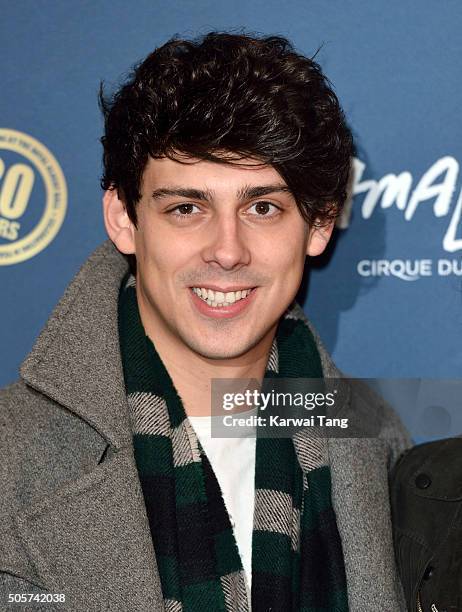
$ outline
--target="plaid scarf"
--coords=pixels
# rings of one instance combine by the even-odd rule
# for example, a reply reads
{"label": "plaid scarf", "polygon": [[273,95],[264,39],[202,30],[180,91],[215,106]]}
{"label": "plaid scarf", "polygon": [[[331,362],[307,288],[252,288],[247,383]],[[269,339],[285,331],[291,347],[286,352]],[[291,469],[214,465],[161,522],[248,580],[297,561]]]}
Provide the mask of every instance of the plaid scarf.
{"label": "plaid scarf", "polygon": [[[144,330],[138,310],[134,276],[128,276],[123,281],[119,298],[119,335],[126,390],[133,423],[135,457],[144,498],[167,612],[219,612],[250,612],[244,573],[228,512],[213,470],[186,415],[183,405],[164,365]],[[341,542],[331,501],[331,482],[325,440],[318,438],[303,439],[305,433],[297,433],[292,439],[274,438],[256,438],[254,523],[252,541],[252,611],[257,612],[346,612],[348,608],[346,581]],[[313,378],[322,376],[320,359],[313,337],[304,320],[302,310],[297,306],[281,318],[264,377],[296,377]]]}

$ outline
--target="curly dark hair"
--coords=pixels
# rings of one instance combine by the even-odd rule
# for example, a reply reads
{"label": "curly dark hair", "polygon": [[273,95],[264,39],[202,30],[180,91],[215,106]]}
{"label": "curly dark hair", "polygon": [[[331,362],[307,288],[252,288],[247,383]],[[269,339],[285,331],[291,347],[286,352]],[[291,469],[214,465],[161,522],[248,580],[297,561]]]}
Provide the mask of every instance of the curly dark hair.
{"label": "curly dark hair", "polygon": [[305,220],[309,223],[323,224],[338,215],[345,200],[351,156],[353,152],[352,137],[335,93],[316,62],[297,53],[287,39],[277,36],[256,38],[241,34],[212,32],[192,41],[173,39],[157,49],[136,66],[125,84],[112,97],[106,97],[101,84],[99,98],[105,121],[105,134],[102,138],[104,172],[101,182],[102,189],[116,189],[133,223],[137,223],[136,206],[141,197],[140,188],[142,176],[149,157],[174,157],[176,153],[210,161],[238,163],[241,158],[255,158],[273,166],[287,183]]}

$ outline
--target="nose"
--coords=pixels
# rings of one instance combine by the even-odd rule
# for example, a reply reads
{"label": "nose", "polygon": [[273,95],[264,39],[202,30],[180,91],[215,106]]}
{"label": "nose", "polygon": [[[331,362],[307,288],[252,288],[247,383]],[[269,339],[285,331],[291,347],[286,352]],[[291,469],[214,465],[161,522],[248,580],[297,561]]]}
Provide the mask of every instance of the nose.
{"label": "nose", "polygon": [[202,253],[203,258],[205,262],[218,266],[225,270],[234,270],[250,263],[250,251],[247,238],[245,235],[245,228],[241,225],[237,216],[228,210],[228,214],[217,215],[214,224],[207,228],[208,239]]}

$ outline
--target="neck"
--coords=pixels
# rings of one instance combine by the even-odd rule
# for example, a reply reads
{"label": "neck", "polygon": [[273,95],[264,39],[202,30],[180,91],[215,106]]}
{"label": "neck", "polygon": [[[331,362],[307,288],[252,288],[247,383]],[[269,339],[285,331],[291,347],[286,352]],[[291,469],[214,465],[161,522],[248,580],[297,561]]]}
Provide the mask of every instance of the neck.
{"label": "neck", "polygon": [[191,352],[187,357],[181,354],[174,354],[167,346],[159,345],[153,340],[160,356],[182,400],[187,416],[209,416],[211,412],[212,379],[255,379],[260,383],[264,376],[271,346],[271,341],[268,348],[261,352],[260,356],[254,361],[241,360],[237,359],[220,361],[203,358]]}

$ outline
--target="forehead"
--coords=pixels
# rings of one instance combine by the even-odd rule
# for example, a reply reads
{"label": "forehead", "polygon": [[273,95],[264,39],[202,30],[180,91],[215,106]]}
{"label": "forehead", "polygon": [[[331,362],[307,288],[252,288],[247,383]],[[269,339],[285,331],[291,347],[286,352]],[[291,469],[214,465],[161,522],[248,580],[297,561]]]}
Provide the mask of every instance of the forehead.
{"label": "forehead", "polygon": [[207,188],[211,191],[224,192],[236,191],[244,185],[286,185],[285,181],[273,167],[251,158],[240,159],[238,163],[221,163],[182,156],[181,161],[165,157],[155,159],[150,157],[143,174],[143,190],[171,186],[184,186],[201,189]]}

